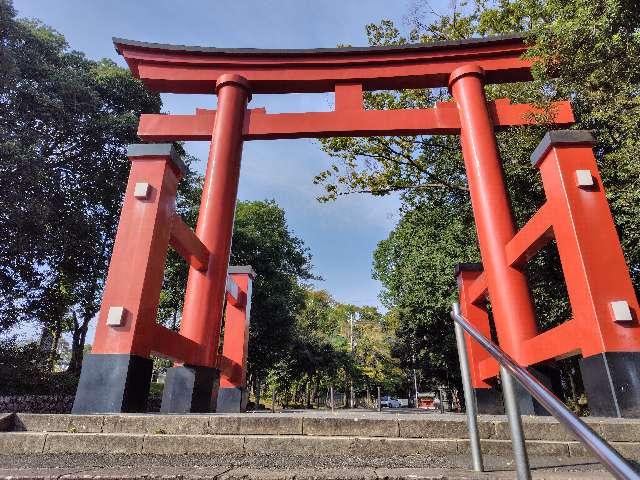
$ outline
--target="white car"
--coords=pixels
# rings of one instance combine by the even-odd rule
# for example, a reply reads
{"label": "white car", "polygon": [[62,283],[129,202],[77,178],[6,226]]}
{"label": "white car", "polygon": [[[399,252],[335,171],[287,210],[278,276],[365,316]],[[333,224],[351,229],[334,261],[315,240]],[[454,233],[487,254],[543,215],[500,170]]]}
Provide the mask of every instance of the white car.
{"label": "white car", "polygon": [[385,396],[381,396],[380,401],[381,407],[396,408],[400,408],[400,403],[396,397]]}

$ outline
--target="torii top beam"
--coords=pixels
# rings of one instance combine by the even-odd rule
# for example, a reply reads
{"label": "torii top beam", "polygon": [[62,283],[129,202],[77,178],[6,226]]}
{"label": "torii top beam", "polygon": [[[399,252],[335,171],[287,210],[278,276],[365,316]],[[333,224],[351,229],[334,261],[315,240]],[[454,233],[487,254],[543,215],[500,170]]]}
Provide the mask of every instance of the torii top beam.
{"label": "torii top beam", "polygon": [[223,74],[231,73],[241,75],[249,81],[252,93],[266,93],[329,92],[335,90],[336,85],[343,83],[361,84],[364,90],[446,87],[451,72],[461,65],[474,64],[484,68],[486,83],[502,83],[531,80],[531,60],[521,58],[528,48],[521,35],[395,46],[290,50],[250,49],[229,49],[149,43],[113,38],[116,49],[125,58],[133,74],[142,80],[147,87],[157,92],[180,93],[214,93],[216,80]]}

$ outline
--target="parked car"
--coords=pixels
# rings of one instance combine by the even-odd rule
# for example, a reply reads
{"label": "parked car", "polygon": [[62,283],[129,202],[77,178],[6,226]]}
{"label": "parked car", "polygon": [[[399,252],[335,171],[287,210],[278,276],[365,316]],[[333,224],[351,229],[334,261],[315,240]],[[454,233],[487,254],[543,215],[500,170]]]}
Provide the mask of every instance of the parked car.
{"label": "parked car", "polygon": [[381,407],[394,408],[400,408],[400,403],[396,397],[386,396],[381,396],[380,401]]}

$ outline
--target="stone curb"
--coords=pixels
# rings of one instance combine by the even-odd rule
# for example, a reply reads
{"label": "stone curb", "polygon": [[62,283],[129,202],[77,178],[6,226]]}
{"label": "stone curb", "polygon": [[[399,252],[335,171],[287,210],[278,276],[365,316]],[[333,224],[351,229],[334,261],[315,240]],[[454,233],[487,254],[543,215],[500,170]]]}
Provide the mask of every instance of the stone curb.
{"label": "stone curb", "polygon": [[[469,450],[469,441],[465,439],[437,438],[400,438],[345,436],[260,435],[164,435],[117,433],[8,432],[0,434],[0,452],[7,454],[65,454],[69,453],[156,454],[164,455],[173,454],[244,454],[333,455],[352,455],[362,457],[383,457],[394,456],[467,454]],[[589,457],[589,452],[578,442],[565,441],[527,440],[527,447],[530,455],[566,457]],[[512,455],[512,449],[510,440],[484,439],[481,444],[485,454]],[[613,447],[619,450],[622,455],[634,459],[640,458],[640,442],[612,442]]]}
{"label": "stone curb", "polygon": [[[100,433],[167,434],[256,435],[354,436],[397,438],[441,438],[462,439],[469,438],[464,415],[421,415],[409,414],[380,418],[369,412],[350,416],[331,415],[307,416],[300,414],[162,415],[148,414],[98,415],[42,414],[0,414],[0,431],[12,429],[19,431],[41,432]],[[640,419],[618,419],[586,418],[587,423],[608,441],[621,442],[640,442]],[[558,422],[548,417],[525,417],[523,421],[525,437],[530,440],[569,441],[575,440]],[[508,424],[504,416],[480,416],[479,428],[482,439],[508,440],[510,436]]]}

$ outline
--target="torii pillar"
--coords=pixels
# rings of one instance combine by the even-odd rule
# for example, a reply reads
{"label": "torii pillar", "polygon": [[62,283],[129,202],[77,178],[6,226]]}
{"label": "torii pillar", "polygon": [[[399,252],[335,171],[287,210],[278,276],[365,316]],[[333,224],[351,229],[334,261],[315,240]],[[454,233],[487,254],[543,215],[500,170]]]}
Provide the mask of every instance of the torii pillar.
{"label": "torii pillar", "polygon": [[194,388],[184,392],[184,397],[172,399],[188,411],[211,411],[215,406],[219,376],[216,360],[219,345],[226,287],[227,268],[229,263],[234,218],[239,179],[243,139],[242,134],[247,104],[250,98],[248,82],[240,75],[224,74],[219,77],[216,83],[216,90],[218,97],[218,108],[213,130],[196,231],[197,236],[210,253],[208,268],[202,271],[190,267],[187,283],[180,334],[201,346],[197,365],[185,365],[174,368],[164,387],[176,395],[182,390],[172,383],[186,381]]}

